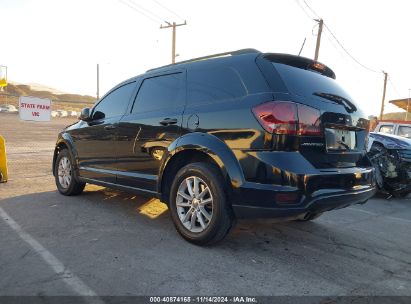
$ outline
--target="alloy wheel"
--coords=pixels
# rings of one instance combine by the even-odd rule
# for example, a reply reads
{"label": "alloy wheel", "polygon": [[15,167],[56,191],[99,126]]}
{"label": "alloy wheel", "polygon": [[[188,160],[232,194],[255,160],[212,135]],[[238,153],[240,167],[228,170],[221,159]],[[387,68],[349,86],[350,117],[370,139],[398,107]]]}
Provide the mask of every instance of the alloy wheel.
{"label": "alloy wheel", "polygon": [[70,186],[72,178],[72,171],[71,173],[72,168],[69,158],[65,156],[60,159],[58,167],[58,177],[59,183],[62,188],[66,189]]}
{"label": "alloy wheel", "polygon": [[199,233],[205,230],[209,225],[213,216],[213,197],[209,187],[202,179],[196,176],[191,176],[184,179],[181,183],[177,191],[176,202],[177,212],[180,220],[186,229],[194,233]]}

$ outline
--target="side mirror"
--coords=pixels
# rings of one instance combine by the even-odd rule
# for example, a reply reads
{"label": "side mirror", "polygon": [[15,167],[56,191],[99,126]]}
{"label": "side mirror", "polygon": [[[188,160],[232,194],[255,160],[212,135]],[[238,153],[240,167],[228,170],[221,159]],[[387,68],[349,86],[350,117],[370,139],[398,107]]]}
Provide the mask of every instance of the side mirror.
{"label": "side mirror", "polygon": [[89,121],[91,120],[90,113],[90,108],[83,108],[80,114],[79,119],[80,120],[85,121]]}

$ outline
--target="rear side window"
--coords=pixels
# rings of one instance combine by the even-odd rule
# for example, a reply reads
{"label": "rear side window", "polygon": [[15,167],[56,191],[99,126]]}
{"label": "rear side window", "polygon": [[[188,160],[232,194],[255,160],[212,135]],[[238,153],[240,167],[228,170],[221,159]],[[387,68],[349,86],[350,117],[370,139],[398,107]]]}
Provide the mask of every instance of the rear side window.
{"label": "rear side window", "polygon": [[226,67],[221,67],[217,68],[195,69],[187,71],[187,98],[188,104],[204,104],[234,99],[247,95],[247,91],[237,71],[232,68]]}
{"label": "rear side window", "polygon": [[401,136],[409,138],[411,138],[411,127],[409,126],[399,126],[398,131],[398,135]]}
{"label": "rear side window", "polygon": [[113,117],[123,115],[125,114],[126,110],[132,94],[135,88],[135,82],[130,83],[120,87],[111,92],[102,99],[95,107],[93,111],[93,119],[100,119]]}
{"label": "rear side window", "polygon": [[390,134],[393,134],[393,126],[391,125],[382,125],[379,130],[379,132]]}
{"label": "rear side window", "polygon": [[159,76],[145,79],[141,86],[132,110],[132,113],[137,113],[153,111],[162,109],[171,108],[181,103],[182,105],[184,102],[184,89],[182,73],[172,74]]}

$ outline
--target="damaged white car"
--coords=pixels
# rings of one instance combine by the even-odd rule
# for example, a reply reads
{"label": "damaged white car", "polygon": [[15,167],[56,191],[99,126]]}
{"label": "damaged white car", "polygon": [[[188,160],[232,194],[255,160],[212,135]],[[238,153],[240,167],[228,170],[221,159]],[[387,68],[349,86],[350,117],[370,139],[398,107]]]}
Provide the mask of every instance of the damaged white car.
{"label": "damaged white car", "polygon": [[404,197],[411,193],[411,139],[391,134],[376,132],[370,132],[367,153],[376,171],[376,179],[377,185],[380,191],[385,192],[396,197]]}

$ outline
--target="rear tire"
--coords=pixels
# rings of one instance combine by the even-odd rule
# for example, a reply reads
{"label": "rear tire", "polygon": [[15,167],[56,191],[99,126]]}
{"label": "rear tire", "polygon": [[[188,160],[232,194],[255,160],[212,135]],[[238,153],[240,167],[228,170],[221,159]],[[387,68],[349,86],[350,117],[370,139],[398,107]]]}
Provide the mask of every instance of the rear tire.
{"label": "rear tire", "polygon": [[215,165],[206,163],[193,163],[185,166],[179,170],[172,184],[170,194],[170,211],[173,222],[177,230],[182,237],[188,241],[197,245],[207,245],[215,243],[223,239],[228,233],[233,226],[234,220],[233,213],[226,197],[224,180],[221,175],[218,168]]}
{"label": "rear tire", "polygon": [[55,181],[58,191],[62,194],[68,196],[77,195],[82,193],[86,184],[78,181],[76,175],[75,177],[75,172],[71,155],[67,149],[62,149],[59,153],[56,160],[54,170]]}

